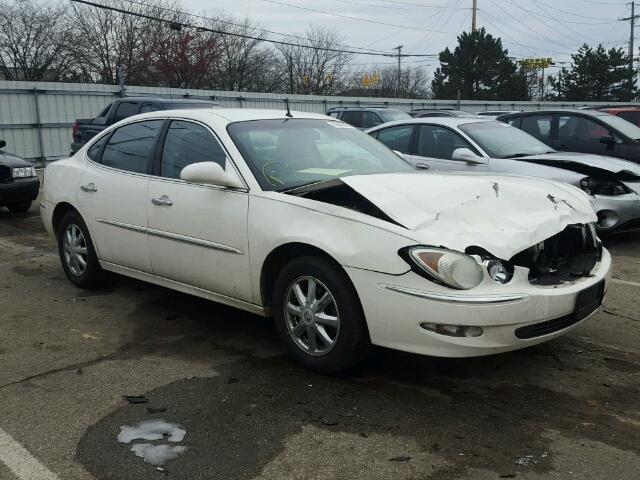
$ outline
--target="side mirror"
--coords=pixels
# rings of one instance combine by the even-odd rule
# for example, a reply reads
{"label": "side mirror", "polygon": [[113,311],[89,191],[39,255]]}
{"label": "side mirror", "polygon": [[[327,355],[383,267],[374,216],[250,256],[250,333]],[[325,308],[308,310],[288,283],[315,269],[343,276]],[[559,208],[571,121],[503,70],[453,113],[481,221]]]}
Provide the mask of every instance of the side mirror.
{"label": "side mirror", "polygon": [[5,147],[6,145],[6,141],[4,140],[0,140],[0,149]]}
{"label": "side mirror", "polygon": [[616,140],[614,136],[610,135],[608,135],[600,137],[600,143],[607,145],[607,149],[613,149],[616,143]]}
{"label": "side mirror", "polygon": [[212,162],[201,162],[188,165],[181,170],[180,178],[186,182],[191,183],[212,185],[236,188],[244,188],[244,185],[238,177],[234,174],[226,172],[218,163]]}
{"label": "side mirror", "polygon": [[486,159],[477,155],[468,148],[459,148],[454,150],[452,154],[452,160],[468,162],[470,164],[485,164],[487,163]]}

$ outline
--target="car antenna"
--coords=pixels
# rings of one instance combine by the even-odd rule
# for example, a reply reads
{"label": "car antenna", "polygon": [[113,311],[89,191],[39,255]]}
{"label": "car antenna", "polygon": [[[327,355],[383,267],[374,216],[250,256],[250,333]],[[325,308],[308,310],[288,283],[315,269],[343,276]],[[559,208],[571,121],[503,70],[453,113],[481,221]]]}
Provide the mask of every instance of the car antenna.
{"label": "car antenna", "polygon": [[287,109],[286,116],[290,118],[293,118],[293,115],[291,113],[289,103],[289,99],[287,98],[285,98],[286,107]]}

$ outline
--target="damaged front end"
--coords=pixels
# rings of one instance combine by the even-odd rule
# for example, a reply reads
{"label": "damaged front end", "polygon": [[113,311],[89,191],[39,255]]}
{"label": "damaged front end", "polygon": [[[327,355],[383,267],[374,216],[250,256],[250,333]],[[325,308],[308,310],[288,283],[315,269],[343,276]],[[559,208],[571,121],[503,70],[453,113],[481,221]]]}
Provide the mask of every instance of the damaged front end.
{"label": "damaged front end", "polygon": [[512,269],[516,266],[527,268],[529,272],[529,280],[531,284],[544,286],[561,284],[571,282],[577,278],[590,276],[597,263],[601,260],[603,247],[601,242],[598,238],[593,224],[585,225],[570,225],[559,233],[517,254],[506,264]]}

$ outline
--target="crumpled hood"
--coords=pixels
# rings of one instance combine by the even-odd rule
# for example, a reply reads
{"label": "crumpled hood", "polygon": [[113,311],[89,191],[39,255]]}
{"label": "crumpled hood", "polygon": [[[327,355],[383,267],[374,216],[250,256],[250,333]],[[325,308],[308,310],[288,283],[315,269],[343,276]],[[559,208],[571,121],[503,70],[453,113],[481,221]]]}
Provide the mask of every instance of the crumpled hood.
{"label": "crumpled hood", "polygon": [[574,163],[596,168],[617,174],[626,174],[640,177],[640,165],[629,161],[617,158],[605,156],[590,154],[570,152],[554,152],[551,153],[519,158],[518,160],[523,161],[529,160],[548,165],[556,166],[555,163]]}
{"label": "crumpled hood", "polygon": [[570,224],[584,224],[598,221],[587,194],[574,187],[564,184],[527,177],[487,174],[440,174],[415,172],[342,177],[341,180],[366,198],[397,223],[416,233],[416,238],[424,244],[462,251],[471,246],[481,247],[501,259],[508,260],[516,254],[562,231]]}

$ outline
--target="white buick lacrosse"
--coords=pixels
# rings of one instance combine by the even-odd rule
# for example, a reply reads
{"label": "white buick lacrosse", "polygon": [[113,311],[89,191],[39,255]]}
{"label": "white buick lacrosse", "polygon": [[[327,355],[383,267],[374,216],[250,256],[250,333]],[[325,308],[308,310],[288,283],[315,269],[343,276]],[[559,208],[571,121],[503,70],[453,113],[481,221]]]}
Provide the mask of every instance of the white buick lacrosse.
{"label": "white buick lacrosse", "polygon": [[427,355],[450,357],[480,356],[526,347],[562,335],[598,310],[606,293],[612,259],[595,234],[593,223],[598,220],[585,193],[571,186],[534,178],[478,174],[435,174],[418,171],[381,143],[347,124],[322,115],[285,111],[219,109],[155,112],[126,119],[102,132],[72,157],[55,162],[46,168],[41,213],[46,229],[57,239],[62,266],[70,281],[82,288],[96,288],[108,270],[275,318],[277,330],[291,354],[306,367],[325,373],[342,371],[363,358],[371,344]]}

